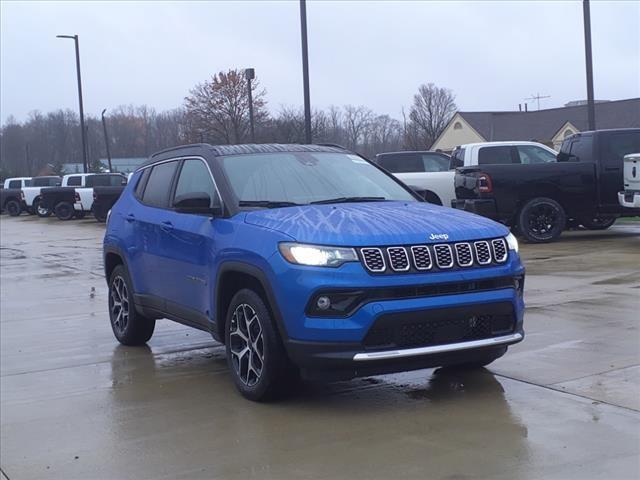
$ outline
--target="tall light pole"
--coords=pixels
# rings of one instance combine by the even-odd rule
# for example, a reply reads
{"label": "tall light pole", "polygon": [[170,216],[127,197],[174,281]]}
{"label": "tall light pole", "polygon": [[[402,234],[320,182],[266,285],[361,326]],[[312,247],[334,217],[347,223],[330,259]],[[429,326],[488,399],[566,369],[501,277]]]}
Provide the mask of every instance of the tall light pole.
{"label": "tall light pole", "polygon": [[596,127],[595,120],[594,91],[593,80],[592,51],[591,40],[590,11],[590,5],[589,0],[583,0],[584,35],[585,39],[585,51],[586,69],[587,91],[588,129],[594,131]]}
{"label": "tall light pole", "polygon": [[87,147],[86,132],[84,122],[84,116],[82,92],[79,49],[78,35],[68,36],[70,35],[57,35],[57,38],[73,39],[75,44],[77,79],[79,103],[80,123],[82,139],[83,169],[86,174],[88,170],[87,153]]}
{"label": "tall light pole", "polygon": [[107,130],[105,115],[106,109],[107,108],[103,109],[103,110],[101,114],[104,136],[105,143],[109,169],[110,172],[113,172],[110,151],[109,140]]}
{"label": "tall light pole", "polygon": [[252,81],[255,77],[255,70],[252,68],[246,68],[245,71],[245,76],[247,80],[248,90],[249,116],[250,122],[250,126],[251,142],[255,143],[254,115],[253,109],[252,88]]}
{"label": "tall light pole", "polygon": [[300,10],[301,32],[302,53],[303,75],[304,105],[304,112],[305,142],[308,144],[312,143],[311,120],[309,81],[308,56],[307,27],[306,8],[306,0],[300,0]]}

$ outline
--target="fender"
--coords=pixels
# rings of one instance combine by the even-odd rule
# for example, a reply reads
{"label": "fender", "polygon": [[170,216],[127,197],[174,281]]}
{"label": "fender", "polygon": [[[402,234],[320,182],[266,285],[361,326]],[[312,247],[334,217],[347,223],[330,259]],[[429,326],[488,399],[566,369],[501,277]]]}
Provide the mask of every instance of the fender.
{"label": "fender", "polygon": [[270,283],[265,273],[257,267],[253,265],[239,261],[234,261],[230,260],[220,264],[217,273],[214,295],[215,305],[213,311],[217,313],[212,320],[211,333],[220,338],[224,338],[224,333],[219,331],[220,326],[217,321],[221,286],[221,278],[228,272],[234,272],[246,274],[256,278],[262,287],[266,295],[283,343],[286,347],[288,337],[282,316]]}

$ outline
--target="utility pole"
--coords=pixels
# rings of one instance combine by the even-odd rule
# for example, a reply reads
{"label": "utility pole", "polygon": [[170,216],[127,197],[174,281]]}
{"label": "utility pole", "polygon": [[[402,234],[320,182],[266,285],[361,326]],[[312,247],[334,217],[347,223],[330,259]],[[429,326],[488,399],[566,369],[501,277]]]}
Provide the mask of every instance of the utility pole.
{"label": "utility pole", "polygon": [[107,130],[105,115],[105,113],[107,109],[106,108],[102,110],[101,117],[102,121],[106,151],[108,161],[109,171],[109,172],[113,172],[112,164],[111,160],[109,140]]}
{"label": "utility pole", "polygon": [[250,126],[251,142],[255,143],[254,113],[253,110],[252,87],[252,81],[255,77],[255,68],[246,68],[245,71],[245,76],[247,80],[248,90],[249,117],[250,121]]}
{"label": "utility pole", "polygon": [[57,38],[62,38],[73,39],[75,44],[76,67],[77,73],[77,80],[79,103],[80,122],[82,141],[82,152],[84,173],[88,173],[87,147],[86,133],[84,119],[83,101],[81,76],[80,65],[79,46],[78,35],[68,36],[70,35],[57,35]]}
{"label": "utility pole", "polygon": [[310,102],[309,81],[308,56],[307,26],[306,7],[306,0],[300,0],[300,10],[301,32],[302,53],[303,75],[304,107],[304,111],[305,143],[309,144],[312,143],[311,118]]}
{"label": "utility pole", "polygon": [[589,0],[583,0],[583,12],[584,26],[585,48],[586,73],[587,87],[587,99],[588,121],[588,126],[589,130],[596,130],[595,116],[594,93],[593,77],[592,54],[591,36],[590,13],[590,5]]}

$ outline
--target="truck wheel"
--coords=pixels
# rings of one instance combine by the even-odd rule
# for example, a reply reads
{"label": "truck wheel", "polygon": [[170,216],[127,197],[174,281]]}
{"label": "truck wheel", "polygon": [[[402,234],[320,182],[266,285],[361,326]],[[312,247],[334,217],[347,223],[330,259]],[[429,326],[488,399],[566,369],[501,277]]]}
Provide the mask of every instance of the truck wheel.
{"label": "truck wheel", "polygon": [[112,272],[109,281],[108,289],[109,287],[108,300],[110,321],[113,332],[116,338],[121,344],[130,346],[143,345],[152,337],[155,326],[155,320],[140,315],[136,310],[133,301],[133,291],[127,271],[123,265],[117,265]]}
{"label": "truck wheel", "polygon": [[281,394],[292,369],[277,331],[272,320],[269,310],[260,295],[249,289],[242,289],[235,294],[230,303],[226,317],[225,330],[226,358],[236,387],[245,398],[255,401],[266,401]]}
{"label": "truck wheel", "polygon": [[48,208],[43,205],[40,199],[36,199],[35,201],[34,199],[33,207],[35,211],[39,217],[44,218],[48,217],[52,214],[51,209]]}
{"label": "truck wheel", "polygon": [[10,216],[19,216],[21,213],[21,207],[20,203],[16,200],[9,200],[6,204],[5,208]]}
{"label": "truck wheel", "polygon": [[561,234],[565,227],[566,217],[564,210],[560,204],[551,198],[540,197],[531,200],[526,203],[519,213],[517,222],[518,230],[525,240],[532,243],[544,243],[556,240]]}
{"label": "truck wheel", "polygon": [[74,217],[75,213],[74,206],[69,202],[61,202],[56,205],[54,209],[54,213],[58,219],[63,220],[70,220]]}
{"label": "truck wheel", "polygon": [[617,216],[598,215],[586,217],[581,219],[580,222],[584,227],[590,230],[605,230],[612,226],[618,218]]}

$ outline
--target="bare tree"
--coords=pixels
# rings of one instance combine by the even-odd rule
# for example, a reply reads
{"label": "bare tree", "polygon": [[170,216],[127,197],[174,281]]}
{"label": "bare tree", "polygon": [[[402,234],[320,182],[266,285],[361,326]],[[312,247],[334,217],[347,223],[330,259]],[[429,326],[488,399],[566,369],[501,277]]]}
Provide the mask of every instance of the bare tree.
{"label": "bare tree", "polygon": [[[196,141],[208,141],[231,144],[241,143],[248,138],[249,126],[248,84],[243,71],[239,70],[230,70],[213,75],[212,80],[196,85],[185,99],[186,114],[190,119],[189,123],[194,130],[189,132],[189,137]],[[252,82],[254,118],[257,125],[265,121],[268,116],[266,109],[265,92],[260,86],[257,79]]]}
{"label": "bare tree", "polygon": [[363,143],[366,131],[373,117],[373,112],[365,106],[360,106],[346,105],[344,108],[344,129],[346,137],[347,146],[353,149],[357,149],[359,145]]}
{"label": "bare tree", "polygon": [[456,111],[455,97],[451,90],[429,83],[419,87],[418,92],[414,97],[409,113],[409,119],[405,127],[405,141],[408,147],[418,149],[430,148]]}

